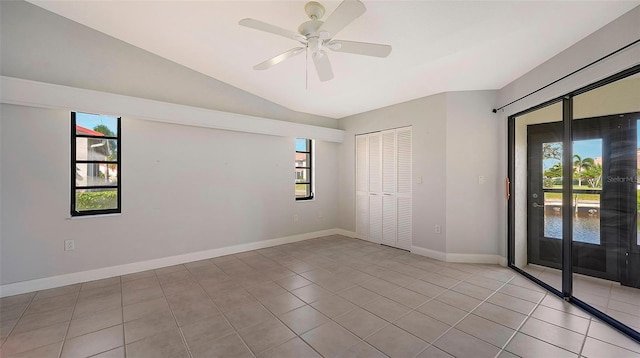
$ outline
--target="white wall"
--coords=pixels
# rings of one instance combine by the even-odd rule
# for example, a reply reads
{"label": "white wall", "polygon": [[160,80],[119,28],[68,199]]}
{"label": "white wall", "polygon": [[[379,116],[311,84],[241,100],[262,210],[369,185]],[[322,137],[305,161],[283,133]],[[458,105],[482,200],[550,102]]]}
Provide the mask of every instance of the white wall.
{"label": "white wall", "polygon": [[[502,155],[506,144],[506,137],[503,129],[503,122],[491,112],[491,107],[495,102],[495,91],[482,91],[480,92],[461,92],[447,93],[446,163],[447,167],[446,174],[447,181],[446,190],[447,253],[457,254],[494,255],[498,253],[499,242],[506,240],[506,200],[505,191],[506,165]],[[484,184],[479,183],[479,176],[484,177]]]}
{"label": "white wall", "polygon": [[[417,252],[451,260],[476,260],[481,255],[497,255],[498,241],[505,239],[504,199],[502,195],[505,166],[499,153],[504,145],[504,136],[500,134],[501,122],[490,112],[495,104],[495,91],[477,91],[439,94],[340,119],[339,128],[345,130],[345,141],[340,145],[339,214],[339,226],[344,229],[355,231],[355,195],[354,191],[355,151],[354,136],[358,134],[411,125],[413,138],[413,245]],[[485,175],[486,185],[477,185],[477,175]],[[443,231],[439,234],[435,233],[435,225],[441,225]],[[457,254],[472,254],[477,256],[466,258]],[[423,184],[417,184],[417,178],[423,176]]]}
{"label": "white wall", "polygon": [[[68,111],[43,109],[3,104],[0,108],[2,177],[0,282],[4,284],[194,252],[323,230],[337,227],[337,143],[316,142],[316,177],[318,197],[312,202],[295,203],[293,183],[294,138],[269,136],[169,124],[122,117],[122,215],[69,219],[70,171],[70,115]],[[76,251],[63,251],[64,239],[75,239]],[[293,222],[293,214],[299,215],[299,222]]]}

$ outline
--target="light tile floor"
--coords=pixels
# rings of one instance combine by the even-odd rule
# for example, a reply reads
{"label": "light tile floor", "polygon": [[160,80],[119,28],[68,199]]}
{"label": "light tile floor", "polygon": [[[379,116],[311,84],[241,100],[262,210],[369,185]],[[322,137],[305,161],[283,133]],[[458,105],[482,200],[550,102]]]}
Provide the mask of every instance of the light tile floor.
{"label": "light tile floor", "polygon": [[497,266],[444,263],[391,248],[341,236],[331,236],[259,250],[0,299],[0,357],[8,357],[260,357],[515,357],[640,357],[640,345],[543,290],[509,269]]}
{"label": "light tile floor", "polygon": [[[573,275],[573,296],[580,299],[586,303],[605,313],[635,330],[640,331],[640,289],[623,286],[616,282],[606,280],[577,274]],[[560,270],[534,265],[528,265],[522,269],[527,272],[561,291],[562,274]]]}

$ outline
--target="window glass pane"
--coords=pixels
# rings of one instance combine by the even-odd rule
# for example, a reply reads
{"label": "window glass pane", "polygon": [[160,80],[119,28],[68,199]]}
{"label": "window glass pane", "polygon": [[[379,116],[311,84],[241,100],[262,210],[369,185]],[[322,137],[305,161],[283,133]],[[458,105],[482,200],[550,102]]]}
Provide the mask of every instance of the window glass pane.
{"label": "window glass pane", "polygon": [[308,169],[302,169],[296,168],[295,171],[296,179],[296,183],[309,183],[310,181],[310,170]]}
{"label": "window glass pane", "polygon": [[[573,217],[574,235],[572,258],[573,270],[573,296],[608,314],[622,323],[635,328],[638,324],[637,315],[629,315],[630,311],[623,313],[618,307],[621,297],[619,288],[624,288],[625,295],[640,297],[640,249],[637,236],[638,204],[638,132],[637,125],[640,118],[640,73],[579,94],[573,97],[573,111],[572,136],[574,140],[574,190],[581,194],[575,196]],[[602,279],[594,281],[591,277]],[[581,169],[581,160],[585,165]]]}
{"label": "window glass pane", "polygon": [[104,163],[100,164],[96,164],[76,163],[76,174],[75,181],[77,187],[84,186],[113,185],[117,185],[117,164],[108,164]]}
{"label": "window glass pane", "polygon": [[77,189],[75,197],[76,201],[75,205],[76,211],[100,210],[113,209],[117,209],[118,196],[117,189]]}
{"label": "window glass pane", "polygon": [[309,152],[309,144],[310,140],[302,138],[296,138],[296,151],[307,152]]}
{"label": "window glass pane", "polygon": [[118,118],[114,117],[76,112],[76,135],[85,135],[108,136],[116,137],[118,128],[117,123]]}
{"label": "window glass pane", "polygon": [[561,239],[562,237],[562,193],[558,192],[550,193],[544,193],[544,237],[548,238]]}
{"label": "window glass pane", "polygon": [[561,275],[558,269],[561,267],[563,227],[562,217],[563,167],[562,155],[564,151],[562,144],[563,137],[562,116],[562,103],[558,102],[525,114],[516,118],[514,125],[514,181],[512,194],[515,200],[514,235],[512,243],[514,250],[514,265],[557,289],[561,289]]}
{"label": "window glass pane", "polygon": [[117,140],[96,138],[76,137],[76,160],[114,161],[117,161]]}
{"label": "window glass pane", "polygon": [[310,167],[311,165],[310,158],[310,154],[306,153],[296,153],[296,157],[295,164],[296,167]]}
{"label": "window glass pane", "polygon": [[296,197],[300,198],[301,197],[310,197],[311,195],[310,184],[296,184],[295,187],[295,193]]}
{"label": "window glass pane", "polygon": [[602,190],[602,163],[603,159],[602,150],[602,139],[592,139],[590,140],[584,140],[574,141],[573,150],[573,161],[574,173],[573,186],[574,190]]}
{"label": "window glass pane", "polygon": [[542,143],[542,162],[543,168],[542,177],[543,188],[548,189],[556,188],[558,189],[562,187],[562,143],[559,142]]}

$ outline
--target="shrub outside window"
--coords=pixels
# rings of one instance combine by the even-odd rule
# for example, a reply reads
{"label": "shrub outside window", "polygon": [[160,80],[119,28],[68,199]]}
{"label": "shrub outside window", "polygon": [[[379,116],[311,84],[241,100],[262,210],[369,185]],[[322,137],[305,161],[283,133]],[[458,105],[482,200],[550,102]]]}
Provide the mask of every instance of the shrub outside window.
{"label": "shrub outside window", "polygon": [[313,199],[314,195],[313,190],[313,158],[312,154],[313,141],[310,139],[300,138],[296,138],[295,177],[295,194],[296,200],[308,200]]}
{"label": "shrub outside window", "polygon": [[71,112],[71,216],[78,216],[115,213],[121,213],[120,176],[121,141],[120,118],[77,112]]}

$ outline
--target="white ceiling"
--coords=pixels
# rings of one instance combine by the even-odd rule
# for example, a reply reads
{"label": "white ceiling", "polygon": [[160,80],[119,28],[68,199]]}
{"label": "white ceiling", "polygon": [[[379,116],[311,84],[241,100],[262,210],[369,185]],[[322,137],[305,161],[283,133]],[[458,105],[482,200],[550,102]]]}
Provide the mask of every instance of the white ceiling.
{"label": "white ceiling", "polygon": [[[252,66],[298,45],[296,41],[237,25],[240,19],[249,17],[295,31],[300,23],[308,20],[304,11],[305,1],[88,1],[32,0],[34,4],[119,39],[293,110],[335,118],[339,118],[429,95],[449,91],[499,89],[606,24],[638,5],[640,1],[398,1],[364,1],[367,11],[337,35],[336,39],[390,44],[394,49],[387,59],[333,52],[329,53],[335,75],[332,81],[320,82],[310,60],[307,90],[305,84],[305,55],[300,55],[264,71],[253,71]],[[338,1],[320,1],[328,9],[325,18],[339,5]]]}

